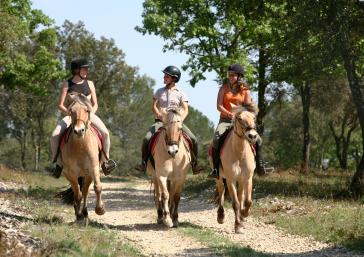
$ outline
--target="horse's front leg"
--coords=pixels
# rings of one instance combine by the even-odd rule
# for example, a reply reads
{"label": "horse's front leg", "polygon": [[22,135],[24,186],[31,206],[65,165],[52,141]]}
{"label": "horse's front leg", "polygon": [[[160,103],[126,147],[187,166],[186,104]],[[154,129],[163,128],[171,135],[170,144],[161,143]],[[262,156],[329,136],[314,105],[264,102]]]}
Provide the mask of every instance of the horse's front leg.
{"label": "horse's front leg", "polygon": [[232,200],[232,206],[234,210],[235,216],[235,232],[238,233],[242,233],[242,230],[243,226],[240,217],[240,205],[237,193],[235,182],[228,180],[227,179],[227,184],[230,196],[231,196]]}
{"label": "horse's front leg", "polygon": [[89,188],[90,185],[92,181],[92,177],[90,176],[86,176],[84,180],[84,184],[82,190],[83,201],[82,214],[83,216],[86,220],[86,226],[88,223],[88,218],[87,203],[87,199]]}
{"label": "horse's front leg", "polygon": [[162,198],[163,212],[163,221],[164,225],[168,227],[172,227],[173,225],[173,223],[170,216],[169,205],[169,194],[167,186],[167,177],[159,177],[158,180],[159,186],[160,184],[160,189],[162,194]]}
{"label": "horse's front leg", "polygon": [[241,215],[244,218],[248,217],[250,212],[250,210],[252,203],[252,176],[251,176],[243,182],[243,194],[242,203],[244,207],[242,210]]}
{"label": "horse's front leg", "polygon": [[175,182],[171,183],[170,198],[171,206],[174,208],[171,208],[171,214],[173,225],[173,227],[177,227],[179,225],[178,216],[178,209],[181,196],[181,194],[183,187],[184,181],[177,181],[179,182]]}
{"label": "horse's front leg", "polygon": [[155,189],[154,196],[155,198],[155,202],[157,210],[157,224],[162,224],[163,222],[163,210],[162,199],[162,195],[159,183],[158,181],[160,181],[155,177],[153,177],[153,181]]}
{"label": "horse's front leg", "polygon": [[224,222],[225,215],[224,210],[224,200],[225,188],[223,180],[224,179],[220,176],[221,177],[217,180],[216,181],[216,187],[218,195],[218,200],[217,198],[218,204],[217,217],[217,221],[219,224],[223,224]]}
{"label": "horse's front leg", "polygon": [[[70,180],[71,185],[74,195],[74,207],[76,219],[77,221],[82,220],[83,216],[82,217],[80,205],[81,205],[82,196],[78,182],[78,178],[76,177],[68,177],[69,182]],[[66,172],[65,172],[65,174],[70,174]]]}
{"label": "horse's front leg", "polygon": [[100,179],[100,175],[99,166],[97,165],[95,165],[90,173],[94,182],[94,189],[96,196],[96,202],[95,213],[99,215],[103,215],[105,212],[104,206],[103,202],[101,198],[102,187]]}

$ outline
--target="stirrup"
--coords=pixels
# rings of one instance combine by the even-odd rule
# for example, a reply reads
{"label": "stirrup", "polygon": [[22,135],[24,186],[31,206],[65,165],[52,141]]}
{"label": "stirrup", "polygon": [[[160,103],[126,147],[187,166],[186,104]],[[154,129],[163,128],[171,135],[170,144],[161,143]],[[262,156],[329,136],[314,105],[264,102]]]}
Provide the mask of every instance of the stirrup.
{"label": "stirrup", "polygon": [[212,171],[208,174],[208,178],[210,178],[219,179],[219,175],[217,169],[212,169]]}
{"label": "stirrup", "polygon": [[117,164],[114,160],[110,159],[109,159],[105,161],[101,166],[103,172],[106,176],[110,174],[112,170],[114,170],[116,168]]}

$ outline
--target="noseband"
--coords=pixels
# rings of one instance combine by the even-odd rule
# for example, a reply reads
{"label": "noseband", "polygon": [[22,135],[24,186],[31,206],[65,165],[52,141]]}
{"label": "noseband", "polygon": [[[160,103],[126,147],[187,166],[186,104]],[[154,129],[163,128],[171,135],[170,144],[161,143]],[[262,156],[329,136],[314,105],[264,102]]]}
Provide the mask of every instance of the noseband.
{"label": "noseband", "polygon": [[[255,125],[254,127],[247,126],[243,124],[238,120],[240,119],[236,119],[234,123],[234,134],[235,134],[240,138],[244,138],[248,140],[250,143],[250,139],[246,136],[245,132],[247,132],[251,130],[256,130],[256,129]],[[237,129],[236,122],[238,123],[243,130],[243,134],[239,134]]]}

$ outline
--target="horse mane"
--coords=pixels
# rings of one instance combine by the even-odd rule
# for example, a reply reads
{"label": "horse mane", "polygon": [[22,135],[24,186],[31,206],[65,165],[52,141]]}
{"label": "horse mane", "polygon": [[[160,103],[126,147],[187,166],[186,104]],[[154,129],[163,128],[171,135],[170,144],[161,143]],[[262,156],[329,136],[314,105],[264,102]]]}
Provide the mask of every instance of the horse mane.
{"label": "horse mane", "polygon": [[75,92],[75,93],[68,94],[72,100],[72,105],[71,103],[70,107],[74,105],[76,103],[78,103],[87,107],[88,111],[91,111],[92,109],[92,105],[90,100],[84,94]]}
{"label": "horse mane", "polygon": [[166,109],[167,114],[166,117],[167,118],[166,122],[169,121],[174,121],[174,120],[176,116],[180,116],[180,109],[177,107],[170,107]]}
{"label": "horse mane", "polygon": [[255,115],[257,115],[259,110],[257,106],[252,102],[251,104],[240,105],[238,106],[231,104],[232,106],[232,112],[234,113],[238,113],[243,111],[247,111]]}

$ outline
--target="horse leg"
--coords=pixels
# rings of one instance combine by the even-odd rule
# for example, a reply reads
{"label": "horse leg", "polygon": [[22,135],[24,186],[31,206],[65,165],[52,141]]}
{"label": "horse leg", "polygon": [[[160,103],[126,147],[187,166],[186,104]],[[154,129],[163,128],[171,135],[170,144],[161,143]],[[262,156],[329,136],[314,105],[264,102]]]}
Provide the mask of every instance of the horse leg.
{"label": "horse leg", "polygon": [[173,225],[173,227],[178,227],[179,223],[178,218],[178,209],[182,191],[183,185],[184,182],[180,181],[178,182],[176,182],[171,185],[173,189],[173,195],[170,195],[171,199],[172,199],[171,201],[173,205],[174,208],[172,209],[171,213]]}
{"label": "horse leg", "polygon": [[162,193],[162,197],[163,213],[163,221],[164,225],[168,227],[172,227],[173,225],[170,215],[169,208],[169,193],[167,187],[167,177],[160,177],[158,178]]}
{"label": "horse leg", "polygon": [[101,198],[102,187],[100,179],[100,173],[98,169],[98,166],[96,166],[95,168],[94,166],[94,171],[90,173],[93,177],[94,185],[94,189],[96,196],[96,202],[95,213],[99,215],[103,215],[105,212],[104,206],[103,202]]}
{"label": "horse leg", "polygon": [[162,200],[162,196],[159,184],[157,179],[155,178],[154,177],[155,194],[154,192],[155,201],[157,209],[157,224],[162,224],[163,222],[163,215]]}
{"label": "horse leg", "polygon": [[243,196],[244,201],[243,203],[244,207],[241,214],[244,218],[248,217],[250,212],[250,208],[252,204],[252,177],[251,177],[247,179],[244,184],[244,198]]}
{"label": "horse leg", "polygon": [[224,198],[225,188],[224,184],[223,179],[221,176],[217,182],[216,187],[218,195],[218,207],[219,205],[217,212],[217,221],[219,224],[223,224],[224,222],[225,215],[224,210]]}
{"label": "horse leg", "polygon": [[71,185],[74,195],[74,207],[76,219],[78,221],[82,220],[83,216],[82,216],[80,207],[82,198],[82,196],[78,182],[77,178],[72,178],[74,179],[70,180]]}
{"label": "horse leg", "polygon": [[227,184],[230,196],[231,196],[232,200],[232,206],[234,210],[235,216],[235,233],[242,233],[242,224],[240,218],[240,205],[239,200],[237,194],[236,186],[234,182],[229,180],[227,180]]}
{"label": "horse leg", "polygon": [[82,214],[85,219],[85,226],[89,225],[88,224],[88,219],[87,202],[87,197],[89,189],[89,187],[92,181],[92,177],[90,176],[86,176],[84,180],[83,188],[82,189],[83,203]]}

